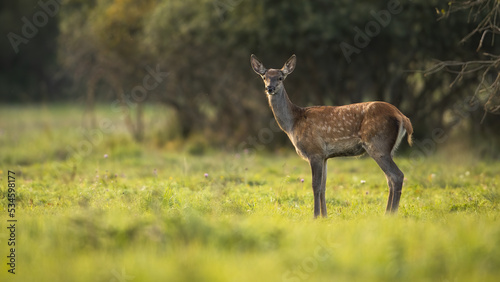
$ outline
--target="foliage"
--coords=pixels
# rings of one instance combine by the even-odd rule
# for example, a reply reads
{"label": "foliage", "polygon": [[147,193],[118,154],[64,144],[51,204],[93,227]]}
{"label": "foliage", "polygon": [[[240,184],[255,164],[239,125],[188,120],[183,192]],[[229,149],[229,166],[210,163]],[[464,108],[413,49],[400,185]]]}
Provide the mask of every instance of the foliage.
{"label": "foliage", "polygon": [[[17,275],[11,276],[4,267],[0,274],[1,281],[159,281],[163,280],[186,281],[329,281],[333,280],[408,281],[423,280],[496,281],[500,274],[500,232],[499,217],[500,199],[498,161],[479,160],[471,154],[434,155],[417,164],[406,158],[396,158],[406,177],[399,215],[384,216],[387,188],[383,174],[370,158],[342,158],[330,160],[327,199],[329,218],[313,220],[311,183],[308,165],[293,153],[269,155],[263,151],[252,154],[243,151],[236,154],[208,152],[195,156],[183,151],[161,150],[147,143],[140,146],[123,136],[127,133],[123,124],[106,110],[98,108],[98,114],[110,121],[109,131],[102,127],[101,139],[96,132],[83,132],[79,129],[81,110],[73,106],[52,106],[47,108],[31,107],[0,108],[0,158],[0,219],[5,222],[7,214],[7,171],[16,171],[17,239]],[[150,123],[163,110],[146,108],[145,120]],[[84,141],[92,142],[92,148],[83,152],[77,148]],[[0,245],[5,246],[5,238],[3,230]],[[5,122],[15,112],[19,117]],[[80,152],[81,158],[71,157]]]}
{"label": "foliage", "polygon": [[[359,54],[354,54],[347,61],[339,45],[344,42],[352,44],[356,34],[352,27],[364,28],[374,18],[373,13],[387,10],[389,3],[377,4],[370,1],[364,1],[354,4],[349,1],[290,2],[286,1],[158,1],[153,7],[147,6],[151,13],[143,13],[142,21],[136,17],[135,10],[123,10],[123,18],[134,24],[141,23],[132,34],[140,46],[136,50],[143,55],[130,56],[142,58],[142,63],[166,66],[169,76],[165,92],[161,89],[152,99],[161,101],[176,111],[181,134],[185,138],[196,132],[201,132],[214,144],[235,147],[249,135],[254,135],[267,125],[270,115],[261,91],[261,85],[248,68],[249,53],[256,53],[271,67],[279,67],[292,52],[298,54],[299,64],[296,72],[287,82],[291,99],[300,105],[329,104],[342,104],[370,100],[385,100],[397,105],[416,122],[417,131],[424,135],[433,128],[446,128],[455,125],[445,117],[454,111],[450,106],[465,99],[474,83],[464,83],[452,91],[447,88],[453,76],[445,75],[423,78],[421,74],[407,71],[425,69],[434,58],[469,58],[472,54],[469,45],[461,47],[456,45],[472,26],[465,19],[453,18],[445,22],[435,22],[437,17],[433,8],[441,4],[418,1],[401,2],[401,12],[392,15],[389,21]],[[129,38],[130,30],[113,29],[106,33],[118,38]],[[104,17],[107,26],[116,27],[114,17]],[[132,68],[138,64],[132,60],[124,63]],[[470,116],[475,123],[482,113],[478,113]],[[120,40],[119,46],[135,45]],[[120,53],[120,49],[110,48],[111,53]],[[99,1],[93,10],[99,10],[102,5]]]}
{"label": "foliage", "polygon": [[[476,22],[469,22],[465,12],[457,12],[457,16],[438,22],[439,12],[449,7],[441,1],[387,1],[376,3],[372,1],[282,1],[260,0],[253,1],[231,0],[159,0],[155,1],[101,0],[91,1],[65,0],[58,14],[44,30],[58,38],[49,56],[37,56],[37,66],[46,65],[49,58],[57,71],[49,73],[43,81],[64,81],[46,93],[54,100],[67,99],[73,102],[87,104],[89,113],[95,101],[119,103],[128,129],[136,140],[141,141],[149,129],[144,128],[143,101],[130,101],[135,87],[143,83],[148,67],[168,73],[168,79],[147,92],[146,102],[162,103],[176,114],[172,117],[183,139],[204,135],[211,145],[236,148],[250,136],[256,136],[262,128],[268,127],[271,114],[267,107],[261,84],[249,67],[249,54],[256,53],[268,67],[280,67],[293,52],[299,57],[297,69],[286,83],[291,100],[302,106],[322,104],[342,104],[371,100],[383,100],[393,103],[414,121],[417,136],[429,137],[435,128],[449,129],[455,126],[455,105],[468,99],[476,88],[478,75],[473,74],[459,81],[453,88],[448,87],[456,76],[446,73],[425,77],[421,71],[433,65],[435,59],[458,61],[473,60],[476,56],[474,39],[459,46],[459,41],[477,26]],[[488,141],[498,135],[494,129],[499,117],[489,116],[481,126],[476,126],[484,115],[481,109],[461,119],[472,134]],[[11,60],[29,61],[30,52],[26,49]],[[32,12],[23,4],[13,19]],[[22,86],[29,75],[16,79],[21,74],[12,72],[14,82],[18,80]],[[358,50],[348,56],[342,48],[347,44]],[[366,44],[356,44],[358,36],[365,37]],[[8,86],[8,93],[18,93],[16,86]],[[477,96],[480,105],[486,102],[483,96]],[[15,26],[16,21],[9,18],[9,26]],[[497,46],[491,46],[492,53],[496,54]],[[394,3],[399,4],[397,9],[390,8]],[[26,47],[37,49],[34,43]],[[35,92],[26,91],[35,98]]]}
{"label": "foliage", "polygon": [[429,73],[433,73],[439,70],[444,69],[456,74],[456,78],[452,84],[464,78],[464,76],[471,74],[480,74],[479,82],[474,93],[475,98],[481,95],[487,97],[484,106],[485,114],[482,120],[486,117],[486,113],[500,114],[500,76],[498,73],[498,66],[500,63],[500,55],[495,47],[495,39],[500,33],[500,25],[496,22],[497,17],[500,13],[500,2],[491,0],[483,0],[479,1],[450,1],[448,11],[442,11],[442,18],[447,18],[453,14],[464,10],[469,12],[469,20],[475,24],[475,28],[461,40],[462,43],[479,36],[476,50],[479,54],[479,59],[468,61],[445,61],[437,64],[428,70]]}
{"label": "foliage", "polygon": [[[56,59],[58,28],[58,19],[51,17],[47,17],[47,23],[41,28],[35,27],[27,31],[29,36],[23,36],[23,28],[26,24],[25,20],[33,25],[33,15],[42,9],[37,5],[38,1],[28,0],[20,0],[18,1],[1,1],[0,6],[0,33],[3,37],[0,41],[0,86],[1,90],[0,101],[4,102],[35,101],[53,99],[61,95],[60,90],[65,86],[65,78],[60,74]],[[16,52],[8,36],[13,34],[23,38],[17,47],[18,52]]]}

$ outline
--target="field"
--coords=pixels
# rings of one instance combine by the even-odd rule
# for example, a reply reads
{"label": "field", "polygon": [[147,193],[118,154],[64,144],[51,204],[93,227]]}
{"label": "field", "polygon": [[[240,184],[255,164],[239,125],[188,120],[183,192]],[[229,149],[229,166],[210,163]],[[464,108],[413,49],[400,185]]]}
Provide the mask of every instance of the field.
{"label": "field", "polygon": [[[0,250],[1,262],[0,281],[500,281],[500,161],[476,159],[473,154],[436,154],[418,162],[403,156],[395,158],[406,177],[398,216],[384,216],[387,193],[385,177],[373,160],[365,157],[329,160],[327,187],[328,218],[313,220],[313,201],[309,166],[290,149],[274,152],[264,151],[221,152],[213,149],[196,150],[169,140],[162,141],[159,131],[169,117],[158,108],[147,108],[148,141],[141,145],[131,142],[118,116],[101,106],[98,111],[98,128],[81,130],[83,111],[75,106],[53,105],[54,106],[0,107]],[[14,172],[16,189],[15,274],[9,273],[9,247],[8,179],[9,171]]]}

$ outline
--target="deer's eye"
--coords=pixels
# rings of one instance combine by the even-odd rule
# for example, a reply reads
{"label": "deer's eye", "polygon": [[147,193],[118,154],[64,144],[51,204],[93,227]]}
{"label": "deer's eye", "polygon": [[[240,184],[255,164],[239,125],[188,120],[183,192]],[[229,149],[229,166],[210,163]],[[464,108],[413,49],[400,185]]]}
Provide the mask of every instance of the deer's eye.
{"label": "deer's eye", "polygon": [[283,80],[283,77],[279,77],[278,80],[281,81]]}

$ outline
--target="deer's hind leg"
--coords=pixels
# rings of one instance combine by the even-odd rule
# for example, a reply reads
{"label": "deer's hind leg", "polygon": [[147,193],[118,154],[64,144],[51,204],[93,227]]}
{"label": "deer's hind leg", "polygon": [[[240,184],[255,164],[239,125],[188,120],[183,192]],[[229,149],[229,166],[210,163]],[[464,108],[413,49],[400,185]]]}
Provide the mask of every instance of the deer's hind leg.
{"label": "deer's hind leg", "polygon": [[403,172],[398,167],[393,160],[392,155],[392,151],[394,147],[398,133],[397,122],[394,127],[389,124],[380,132],[369,140],[365,140],[363,146],[367,153],[374,159],[385,174],[389,188],[389,195],[386,209],[386,213],[396,213],[398,209],[401,195],[404,176]]}
{"label": "deer's hind leg", "polygon": [[396,213],[398,210],[400,199],[402,192],[402,187],[404,178],[404,174],[398,167],[393,160],[390,154],[381,156],[375,154],[375,156],[370,155],[377,163],[381,168],[385,174],[389,188],[389,195],[386,209],[386,213]]}

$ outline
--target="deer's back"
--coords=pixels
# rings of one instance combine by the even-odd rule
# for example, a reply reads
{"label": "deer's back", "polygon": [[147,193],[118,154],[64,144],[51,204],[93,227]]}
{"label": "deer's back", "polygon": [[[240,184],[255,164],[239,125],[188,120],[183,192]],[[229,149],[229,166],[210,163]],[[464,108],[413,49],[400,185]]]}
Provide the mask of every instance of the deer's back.
{"label": "deer's back", "polygon": [[288,134],[299,155],[306,159],[316,156],[321,157],[354,156],[359,155],[364,153],[363,144],[369,143],[381,134],[390,138],[394,138],[394,143],[398,135],[399,124],[404,116],[396,107],[388,103],[382,102],[368,102],[339,106],[318,106],[302,108],[296,113],[295,122],[292,132]]}

